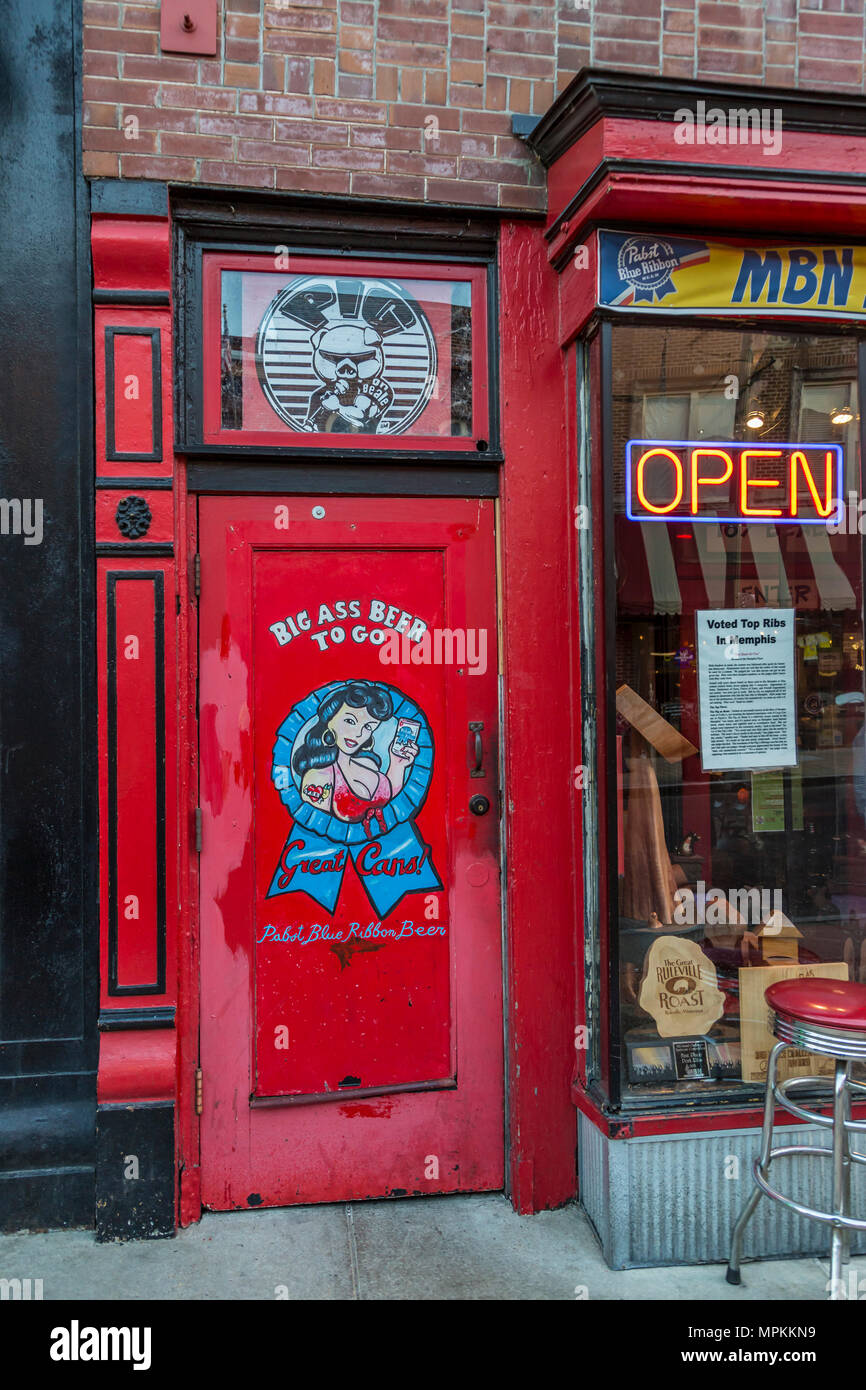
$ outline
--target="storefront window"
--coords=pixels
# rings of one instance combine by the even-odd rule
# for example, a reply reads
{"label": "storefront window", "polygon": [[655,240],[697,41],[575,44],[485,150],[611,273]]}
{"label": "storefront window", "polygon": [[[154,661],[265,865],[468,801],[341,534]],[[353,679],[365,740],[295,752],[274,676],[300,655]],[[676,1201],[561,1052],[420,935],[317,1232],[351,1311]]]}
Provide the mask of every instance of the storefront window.
{"label": "storefront window", "polygon": [[[800,970],[866,981],[866,748],[864,738],[863,583],[856,339],[837,335],[619,324],[612,329],[612,452],[615,570],[615,754],[617,774],[617,901],[612,904],[623,1090],[638,1096],[705,1093],[729,1083],[761,1083],[771,1043],[763,995],[768,983]],[[815,1058],[791,1052],[787,1074],[815,1072]]]}
{"label": "storefront window", "polygon": [[205,442],[233,447],[256,446],[384,449],[397,448],[486,452],[489,447],[489,420],[486,311],[486,271],[480,267],[413,266],[286,254],[271,255],[208,253],[203,259],[203,405]]}

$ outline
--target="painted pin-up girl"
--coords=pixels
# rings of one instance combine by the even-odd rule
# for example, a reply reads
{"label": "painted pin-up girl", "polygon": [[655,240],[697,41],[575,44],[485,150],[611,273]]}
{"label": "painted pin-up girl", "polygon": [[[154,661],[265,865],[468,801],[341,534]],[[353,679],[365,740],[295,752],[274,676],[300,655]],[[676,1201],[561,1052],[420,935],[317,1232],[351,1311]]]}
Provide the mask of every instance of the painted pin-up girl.
{"label": "painted pin-up girl", "polygon": [[380,834],[385,828],[378,811],[402,790],[405,777],[418,754],[417,731],[420,726],[401,720],[389,750],[390,759],[387,771],[383,773],[381,760],[374,748],[374,736],[382,721],[393,717],[393,703],[388,691],[367,681],[355,680],[337,687],[322,700],[317,709],[316,719],[292,757],[293,770],[301,779],[301,796],[305,802],[331,812],[336,818],[348,822],[362,822],[368,835],[373,836],[372,824],[376,822]]}

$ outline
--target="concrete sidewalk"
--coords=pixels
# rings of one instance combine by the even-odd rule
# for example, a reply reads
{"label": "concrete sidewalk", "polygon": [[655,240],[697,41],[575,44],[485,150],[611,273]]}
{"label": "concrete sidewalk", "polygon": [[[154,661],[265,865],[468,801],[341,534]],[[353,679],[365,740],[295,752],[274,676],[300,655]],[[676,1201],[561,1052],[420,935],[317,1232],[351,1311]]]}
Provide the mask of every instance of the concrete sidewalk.
{"label": "concrete sidewalk", "polygon": [[[577,1205],[531,1217],[517,1217],[506,1197],[497,1194],[415,1199],[209,1214],[174,1239],[101,1245],[87,1231],[68,1231],[0,1236],[0,1278],[42,1279],[44,1299],[273,1300],[278,1297],[303,1300],[589,1300],[824,1300],[828,1270],[826,1260],[767,1261],[744,1266],[744,1285],[736,1290],[725,1282],[723,1265],[615,1272],[606,1267],[589,1223]],[[866,1296],[866,1256],[851,1261],[852,1282]]]}

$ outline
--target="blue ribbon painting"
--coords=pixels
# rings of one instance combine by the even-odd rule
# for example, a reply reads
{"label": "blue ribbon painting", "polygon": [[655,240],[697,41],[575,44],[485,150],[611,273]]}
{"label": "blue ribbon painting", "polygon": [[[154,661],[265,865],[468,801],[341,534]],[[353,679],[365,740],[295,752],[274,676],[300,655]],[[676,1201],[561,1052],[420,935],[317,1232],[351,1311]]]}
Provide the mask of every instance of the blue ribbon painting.
{"label": "blue ribbon painting", "polygon": [[335,910],[347,864],[351,860],[377,916],[386,917],[407,893],[436,891],[443,886],[432,862],[430,847],[421,840],[413,820],[426,799],[432,774],[435,747],[427,719],[417,705],[392,686],[362,679],[324,684],[294,706],[279,729],[273,753],[272,780],[293,821],[267,896],[304,892],[329,912]]}

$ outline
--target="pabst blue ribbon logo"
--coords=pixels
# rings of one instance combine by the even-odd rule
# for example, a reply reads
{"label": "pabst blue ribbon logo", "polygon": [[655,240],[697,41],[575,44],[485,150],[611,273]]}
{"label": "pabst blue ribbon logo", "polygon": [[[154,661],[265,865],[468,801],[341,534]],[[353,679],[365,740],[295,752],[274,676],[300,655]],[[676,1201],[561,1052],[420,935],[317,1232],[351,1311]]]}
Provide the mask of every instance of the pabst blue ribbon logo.
{"label": "pabst blue ribbon logo", "polygon": [[659,299],[676,289],[670,276],[681,265],[681,260],[669,242],[661,239],[635,236],[624,241],[618,252],[617,269],[620,279],[631,285],[634,291],[634,301]]}
{"label": "pabst blue ribbon logo", "polygon": [[295,705],[279,729],[273,753],[272,780],[293,821],[267,896],[304,892],[329,911],[334,911],[350,857],[377,915],[385,917],[407,893],[435,891],[443,887],[431,860],[431,851],[418,834],[413,820],[426,799],[432,774],[434,747],[428,721],[418,706],[395,687],[357,678],[321,686]]}
{"label": "pabst blue ribbon logo", "polygon": [[373,278],[318,275],[293,279],[271,302],[260,324],[256,348],[256,362],[262,389],[273,409],[295,431],[306,432],[399,434],[407,430],[420,415],[433,393],[437,370],[436,342],[428,319],[417,302],[396,282]]}

